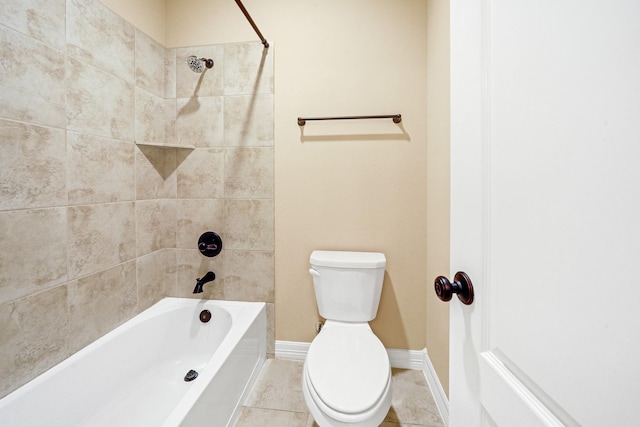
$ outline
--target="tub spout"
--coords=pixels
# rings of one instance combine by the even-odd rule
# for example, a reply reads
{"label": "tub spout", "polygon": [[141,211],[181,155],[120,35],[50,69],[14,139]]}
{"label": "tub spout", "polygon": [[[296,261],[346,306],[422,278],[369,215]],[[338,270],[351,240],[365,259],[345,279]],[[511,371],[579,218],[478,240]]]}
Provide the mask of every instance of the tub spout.
{"label": "tub spout", "polygon": [[215,273],[211,271],[208,271],[202,278],[198,278],[197,281],[196,285],[193,292],[194,294],[203,292],[203,285],[211,281],[215,280]]}

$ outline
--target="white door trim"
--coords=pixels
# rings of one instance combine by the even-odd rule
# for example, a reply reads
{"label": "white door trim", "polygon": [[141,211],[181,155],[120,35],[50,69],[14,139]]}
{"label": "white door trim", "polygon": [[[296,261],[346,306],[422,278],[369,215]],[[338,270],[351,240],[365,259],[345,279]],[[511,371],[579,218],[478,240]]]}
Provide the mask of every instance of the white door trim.
{"label": "white door trim", "polygon": [[499,425],[517,425],[523,427],[529,426],[534,427],[540,426],[551,427],[565,427],[566,425],[558,420],[547,408],[544,404],[531,393],[528,387],[519,380],[504,364],[497,355],[488,351],[481,353],[479,360],[479,366],[481,381],[481,388],[485,388],[491,392],[481,392],[482,403],[489,413],[500,414],[498,407],[505,405],[516,409],[511,413],[517,413],[517,419],[493,419]]}

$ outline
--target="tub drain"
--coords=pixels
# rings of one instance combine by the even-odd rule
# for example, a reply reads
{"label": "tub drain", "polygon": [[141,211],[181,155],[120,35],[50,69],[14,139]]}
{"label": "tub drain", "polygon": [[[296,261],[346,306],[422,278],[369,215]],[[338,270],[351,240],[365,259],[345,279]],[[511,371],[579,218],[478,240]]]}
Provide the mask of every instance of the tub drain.
{"label": "tub drain", "polygon": [[208,310],[202,310],[199,316],[200,321],[204,323],[206,323],[210,321],[212,316],[211,312]]}
{"label": "tub drain", "polygon": [[191,370],[185,375],[184,380],[185,382],[189,382],[194,380],[197,378],[198,374],[198,372],[194,370]]}

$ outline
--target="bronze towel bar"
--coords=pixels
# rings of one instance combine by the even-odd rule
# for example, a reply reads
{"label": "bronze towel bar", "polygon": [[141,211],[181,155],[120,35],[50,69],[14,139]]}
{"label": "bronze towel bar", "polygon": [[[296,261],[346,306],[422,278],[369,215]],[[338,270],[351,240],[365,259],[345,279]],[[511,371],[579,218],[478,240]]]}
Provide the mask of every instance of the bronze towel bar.
{"label": "bronze towel bar", "polygon": [[335,120],[342,120],[365,119],[385,119],[389,118],[393,119],[393,123],[400,123],[402,119],[401,114],[395,114],[393,115],[380,115],[358,116],[351,116],[329,117],[323,117],[305,118],[299,117],[297,120],[299,126],[304,126],[306,123],[306,121]]}

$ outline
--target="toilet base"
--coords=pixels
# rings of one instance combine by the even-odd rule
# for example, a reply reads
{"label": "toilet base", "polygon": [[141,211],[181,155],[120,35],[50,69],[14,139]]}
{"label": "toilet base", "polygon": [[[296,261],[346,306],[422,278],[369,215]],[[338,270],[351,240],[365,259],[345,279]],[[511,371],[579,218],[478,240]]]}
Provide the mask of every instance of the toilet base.
{"label": "toilet base", "polygon": [[302,389],[306,405],[318,426],[323,427],[379,427],[384,420],[391,406],[392,395],[391,390],[391,377],[389,377],[389,384],[384,394],[378,404],[378,410],[368,418],[359,422],[345,422],[337,420],[320,410],[310,392],[306,370],[306,362],[303,370]]}

